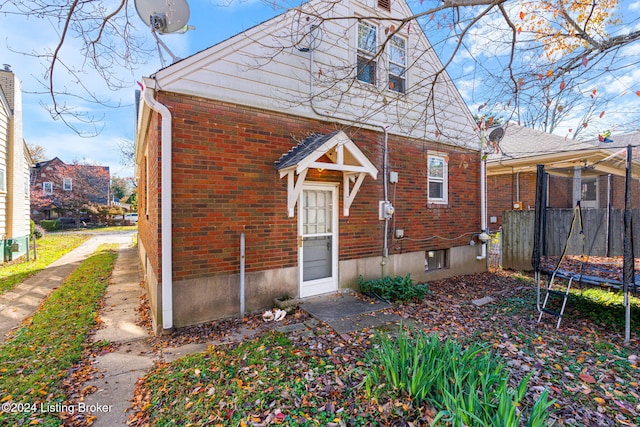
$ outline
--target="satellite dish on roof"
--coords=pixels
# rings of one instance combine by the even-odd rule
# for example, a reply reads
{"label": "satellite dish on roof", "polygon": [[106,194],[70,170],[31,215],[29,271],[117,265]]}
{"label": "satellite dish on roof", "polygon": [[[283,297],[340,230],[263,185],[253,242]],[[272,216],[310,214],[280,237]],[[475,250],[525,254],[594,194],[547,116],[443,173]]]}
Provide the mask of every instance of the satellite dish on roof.
{"label": "satellite dish on roof", "polygon": [[190,15],[190,11],[189,6],[186,0],[135,0],[135,4],[136,10],[142,21],[146,23],[152,30],[162,34],[173,33],[188,29],[187,25]]}
{"label": "satellite dish on roof", "polygon": [[488,138],[488,142],[485,148],[488,153],[498,153],[502,151],[499,144],[503,138],[505,134],[505,130],[501,127],[497,127],[490,132]]}
{"label": "satellite dish on roof", "polygon": [[497,127],[491,131],[488,138],[491,143],[499,143],[502,139],[504,136],[505,132],[503,128],[501,127]]}

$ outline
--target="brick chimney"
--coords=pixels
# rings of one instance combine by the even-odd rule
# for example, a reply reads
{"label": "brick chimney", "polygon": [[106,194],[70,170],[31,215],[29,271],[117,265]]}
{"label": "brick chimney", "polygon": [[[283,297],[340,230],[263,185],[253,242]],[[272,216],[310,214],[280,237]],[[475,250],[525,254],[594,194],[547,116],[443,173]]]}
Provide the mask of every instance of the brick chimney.
{"label": "brick chimney", "polygon": [[9,64],[3,64],[2,68],[0,68],[0,88],[3,92],[11,110],[14,111],[15,91],[15,77],[13,73]]}

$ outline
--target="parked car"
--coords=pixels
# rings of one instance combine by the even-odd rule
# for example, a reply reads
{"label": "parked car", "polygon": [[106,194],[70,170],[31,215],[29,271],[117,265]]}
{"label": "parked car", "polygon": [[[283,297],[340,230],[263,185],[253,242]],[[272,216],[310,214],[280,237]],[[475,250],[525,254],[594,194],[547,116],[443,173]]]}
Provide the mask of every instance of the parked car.
{"label": "parked car", "polygon": [[125,214],[124,218],[125,222],[129,223],[134,224],[138,222],[138,213],[127,213],[129,214]]}

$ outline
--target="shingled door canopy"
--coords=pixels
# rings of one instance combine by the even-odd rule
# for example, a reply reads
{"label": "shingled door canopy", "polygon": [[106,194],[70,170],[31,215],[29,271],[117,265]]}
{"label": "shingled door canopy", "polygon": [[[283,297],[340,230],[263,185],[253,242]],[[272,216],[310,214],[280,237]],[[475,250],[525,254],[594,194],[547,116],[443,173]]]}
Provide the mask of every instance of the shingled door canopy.
{"label": "shingled door canopy", "polygon": [[[344,196],[343,205],[343,215],[348,216],[350,207],[366,175],[376,179],[378,171],[352,140],[342,131],[338,131],[328,134],[313,134],[297,145],[275,162],[276,169],[280,172],[280,178],[287,176],[288,182],[288,189],[287,208],[289,217],[293,217],[296,203],[309,169],[319,169],[339,171],[343,173]],[[318,160],[326,155],[332,162],[323,162]]]}

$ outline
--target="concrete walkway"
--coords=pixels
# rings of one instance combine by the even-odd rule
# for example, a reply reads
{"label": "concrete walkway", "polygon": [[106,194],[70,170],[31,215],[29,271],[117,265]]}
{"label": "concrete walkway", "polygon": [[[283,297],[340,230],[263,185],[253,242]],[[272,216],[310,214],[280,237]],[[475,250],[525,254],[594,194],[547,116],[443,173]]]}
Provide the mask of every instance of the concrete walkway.
{"label": "concrete walkway", "polygon": [[58,287],[75,268],[98,248],[101,244],[108,243],[126,244],[130,245],[135,231],[96,234],[78,247],[57,260],[35,275],[27,279],[10,291],[0,295],[0,343],[5,341],[8,333],[16,329],[23,320],[31,316],[39,307],[42,302],[54,288]]}
{"label": "concrete walkway", "polygon": [[117,349],[113,352],[97,356],[93,365],[99,370],[96,378],[85,385],[97,387],[96,392],[86,396],[84,402],[96,418],[92,425],[96,427],[126,426],[128,415],[127,410],[130,406],[137,380],[144,375],[146,371],[152,367],[156,356],[146,340],[148,336],[146,330],[136,324],[137,308],[144,290],[140,285],[140,278],[138,256],[135,247],[121,248],[106,295],[104,309],[100,314],[103,325],[93,337],[94,342],[108,341],[116,345]]}

